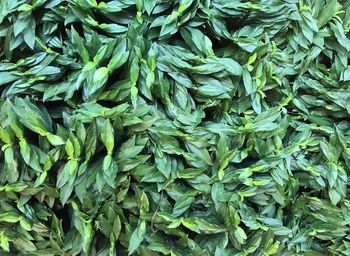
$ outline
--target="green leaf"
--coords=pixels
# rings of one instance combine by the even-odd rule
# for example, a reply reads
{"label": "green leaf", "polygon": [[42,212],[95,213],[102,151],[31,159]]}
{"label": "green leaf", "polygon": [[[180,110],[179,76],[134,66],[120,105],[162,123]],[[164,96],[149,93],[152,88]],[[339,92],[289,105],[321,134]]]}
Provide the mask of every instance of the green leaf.
{"label": "green leaf", "polygon": [[7,237],[4,233],[4,231],[0,232],[0,245],[3,249],[4,250],[8,252],[10,251],[9,246],[9,241]]}
{"label": "green leaf", "polygon": [[247,93],[247,94],[251,94],[253,93],[253,89],[252,80],[250,73],[246,70],[244,68],[243,73],[243,80],[245,89]]}
{"label": "green leaf", "polygon": [[93,62],[96,64],[94,65],[98,65],[104,57],[106,55],[107,49],[107,45],[104,45],[104,46],[100,48],[96,54],[93,59]]}
{"label": "green leaf", "polygon": [[102,141],[106,147],[108,155],[109,154],[111,154],[113,150],[114,146],[114,130],[109,120],[110,119],[106,119],[103,124],[103,126],[101,130],[101,137]]}
{"label": "green leaf", "polygon": [[139,61],[137,57],[135,57],[132,62],[131,64],[130,73],[130,78],[132,83],[135,84],[136,84],[137,81],[139,76]]}
{"label": "green leaf", "polygon": [[84,45],[84,43],[82,39],[79,35],[77,31],[75,30],[73,26],[71,28],[71,39],[74,45],[75,46],[78,53],[82,59],[85,64],[87,64],[89,61],[89,54]]}
{"label": "green leaf", "polygon": [[72,158],[74,154],[74,147],[71,141],[68,139],[65,144],[65,149],[67,153],[68,156]]}
{"label": "green leaf", "polygon": [[333,188],[329,190],[329,196],[332,203],[333,204],[335,205],[338,204],[338,203],[342,198],[340,194]]}
{"label": "green leaf", "polygon": [[190,220],[183,220],[182,223],[185,227],[195,232],[200,234],[200,231],[195,224],[195,223]]}
{"label": "green leaf", "polygon": [[167,17],[164,21],[163,25],[162,25],[159,37],[164,37],[162,36],[174,34],[177,30],[177,20],[178,12],[174,11],[173,11],[171,15],[167,16]]}
{"label": "green leaf", "polygon": [[59,146],[65,144],[64,140],[60,137],[56,135],[49,133],[47,134],[47,138],[51,144],[55,146]]}
{"label": "green leaf", "polygon": [[143,192],[140,199],[140,204],[141,208],[144,212],[148,212],[149,210],[149,201],[147,196],[146,193]]}
{"label": "green leaf", "polygon": [[37,179],[34,185],[34,187],[38,187],[42,184],[43,184],[47,176],[47,171],[44,171]]}
{"label": "green leaf", "polygon": [[243,74],[244,76],[244,70],[240,64],[234,60],[229,58],[222,58],[221,57],[220,62],[222,62],[228,72],[230,72],[232,75],[239,76]]}
{"label": "green leaf", "polygon": [[20,221],[20,223],[21,227],[27,231],[31,231],[32,229],[31,225],[25,218],[21,218]]}
{"label": "green leaf", "polygon": [[111,72],[120,67],[127,61],[129,55],[129,51],[126,51],[126,40],[123,40],[116,48],[113,54],[113,56],[109,62],[108,66],[107,67],[109,71],[110,72]]}
{"label": "green leaf", "polygon": [[151,12],[155,6],[157,2],[156,0],[145,0],[144,3],[144,7],[148,15],[150,15]]}
{"label": "green leaf", "polygon": [[90,94],[94,93],[95,92],[101,88],[106,82],[108,78],[108,68],[106,67],[101,67],[95,71],[93,78],[93,82],[91,86],[89,86],[89,90]]}
{"label": "green leaf", "polygon": [[245,242],[243,241],[247,239],[247,235],[246,234],[242,228],[238,226],[236,226],[234,233],[235,237],[238,241],[238,242],[242,244]]}
{"label": "green leaf", "polygon": [[318,17],[317,24],[319,28],[323,27],[326,24],[331,20],[336,11],[338,6],[338,2],[335,0],[331,0],[326,2],[327,4],[323,7],[321,12]]}
{"label": "green leaf", "polygon": [[14,81],[20,78],[18,77],[20,76],[18,76],[14,74],[11,73],[13,72],[0,72],[0,75],[2,78],[0,82],[0,85],[3,85]]}
{"label": "green leaf", "polygon": [[131,255],[139,246],[143,239],[143,235],[145,234],[146,230],[146,223],[144,219],[143,222],[142,220],[136,229],[135,229],[130,238],[129,243],[128,251],[128,255]]}
{"label": "green leaf", "polygon": [[189,192],[187,192],[180,200],[176,201],[172,214],[173,216],[177,217],[184,213],[191,205],[192,202],[194,198],[194,196],[192,196],[193,192],[191,191]]}
{"label": "green leaf", "polygon": [[266,252],[267,255],[272,255],[276,253],[277,253],[279,246],[280,242],[278,241],[277,241],[272,245],[270,246]]}
{"label": "green leaf", "polygon": [[16,213],[12,212],[6,212],[8,213],[4,213],[0,214],[0,222],[16,223],[16,222],[20,221],[21,217]]}
{"label": "green leaf", "polygon": [[11,139],[9,135],[6,130],[0,127],[0,137],[3,142],[9,144],[11,144]]}
{"label": "green leaf", "polygon": [[24,40],[31,49],[34,49],[35,41],[35,22],[32,18],[31,22],[32,21],[29,28],[28,26],[24,31],[23,34]]}

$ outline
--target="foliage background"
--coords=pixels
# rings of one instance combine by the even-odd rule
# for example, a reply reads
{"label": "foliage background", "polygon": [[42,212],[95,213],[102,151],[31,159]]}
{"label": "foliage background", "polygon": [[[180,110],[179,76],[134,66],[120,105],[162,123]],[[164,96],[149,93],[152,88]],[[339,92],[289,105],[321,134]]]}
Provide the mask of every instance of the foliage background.
{"label": "foliage background", "polygon": [[0,147],[0,255],[177,255],[260,255],[350,255],[348,180],[350,153],[350,122],[350,76],[349,55],[350,1],[322,0],[254,0],[250,2],[242,0],[114,0],[105,2],[93,0],[1,0],[0,5]]}

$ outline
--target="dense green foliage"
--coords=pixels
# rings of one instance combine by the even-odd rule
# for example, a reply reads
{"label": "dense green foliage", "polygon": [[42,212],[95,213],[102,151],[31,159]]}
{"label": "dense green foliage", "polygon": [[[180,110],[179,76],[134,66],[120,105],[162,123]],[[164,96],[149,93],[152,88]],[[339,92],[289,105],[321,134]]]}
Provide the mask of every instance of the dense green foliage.
{"label": "dense green foliage", "polygon": [[350,206],[348,190],[350,167],[350,68],[348,64],[350,47],[350,1],[322,0],[184,0],[112,0],[104,2],[93,0],[0,0],[0,7],[0,233],[0,255],[90,255],[193,256],[350,255]]}

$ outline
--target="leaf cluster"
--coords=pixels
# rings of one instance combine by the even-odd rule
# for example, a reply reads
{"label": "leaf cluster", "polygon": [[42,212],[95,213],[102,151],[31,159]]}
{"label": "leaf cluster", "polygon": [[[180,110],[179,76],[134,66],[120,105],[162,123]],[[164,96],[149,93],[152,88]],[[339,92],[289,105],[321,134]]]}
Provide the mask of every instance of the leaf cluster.
{"label": "leaf cluster", "polygon": [[59,255],[226,256],[350,255],[350,205],[347,187],[350,173],[350,89],[349,53],[350,49],[350,1],[324,0],[230,0],[105,0],[0,0],[0,255]]}

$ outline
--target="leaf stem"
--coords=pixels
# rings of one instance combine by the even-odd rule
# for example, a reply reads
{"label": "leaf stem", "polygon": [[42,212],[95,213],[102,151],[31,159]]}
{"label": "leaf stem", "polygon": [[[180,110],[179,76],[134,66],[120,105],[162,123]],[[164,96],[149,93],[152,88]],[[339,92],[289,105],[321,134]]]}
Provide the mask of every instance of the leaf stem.
{"label": "leaf stem", "polygon": [[151,228],[153,233],[150,235],[153,236],[157,233],[158,229],[155,229],[153,228],[154,220],[157,214],[160,207],[160,205],[162,201],[163,195],[163,191],[165,190],[161,190],[161,192],[160,199],[155,212],[154,213],[152,217],[151,224]]}

